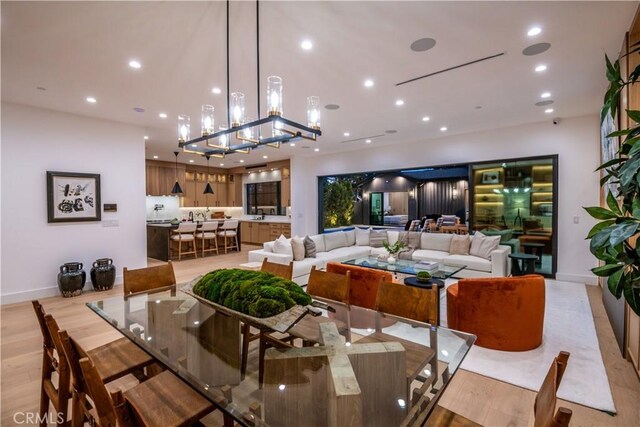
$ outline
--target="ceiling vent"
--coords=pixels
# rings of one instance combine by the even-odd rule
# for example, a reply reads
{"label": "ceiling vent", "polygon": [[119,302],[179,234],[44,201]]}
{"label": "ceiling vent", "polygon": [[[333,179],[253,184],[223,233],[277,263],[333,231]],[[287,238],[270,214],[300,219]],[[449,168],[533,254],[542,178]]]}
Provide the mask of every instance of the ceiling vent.
{"label": "ceiling vent", "polygon": [[396,86],[398,86],[413,82],[418,80],[436,75],[450,71],[468,66],[474,64],[492,59],[502,56],[506,54],[506,52],[501,52],[501,53],[474,60],[469,62],[454,66],[441,70],[428,74],[410,79],[402,82],[396,83]]}

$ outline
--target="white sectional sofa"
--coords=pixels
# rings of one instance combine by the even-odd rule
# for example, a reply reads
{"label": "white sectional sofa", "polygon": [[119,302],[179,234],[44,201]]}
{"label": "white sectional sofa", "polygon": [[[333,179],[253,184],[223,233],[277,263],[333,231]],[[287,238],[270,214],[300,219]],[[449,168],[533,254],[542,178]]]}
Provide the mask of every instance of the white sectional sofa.
{"label": "white sectional sofa", "polygon": [[[449,250],[454,234],[432,233],[421,233],[420,240],[420,248],[415,250],[412,255],[412,260],[428,260],[454,266],[468,266],[454,277],[504,277],[510,275],[510,264],[508,256],[511,251],[510,247],[501,245],[490,253],[490,260],[471,255],[450,255]],[[323,269],[329,261],[341,262],[356,258],[372,255],[376,256],[388,253],[383,247],[374,247],[356,244],[355,231],[351,230],[309,236],[314,242],[316,246],[316,258],[308,257],[298,261],[294,261],[293,280],[300,285],[306,285],[312,265]],[[289,264],[293,259],[293,255],[273,252],[274,242],[266,242],[260,250],[249,251],[249,262],[262,262],[265,257],[272,262],[284,264]],[[388,230],[387,239],[390,244],[394,244],[398,240],[399,232]]]}

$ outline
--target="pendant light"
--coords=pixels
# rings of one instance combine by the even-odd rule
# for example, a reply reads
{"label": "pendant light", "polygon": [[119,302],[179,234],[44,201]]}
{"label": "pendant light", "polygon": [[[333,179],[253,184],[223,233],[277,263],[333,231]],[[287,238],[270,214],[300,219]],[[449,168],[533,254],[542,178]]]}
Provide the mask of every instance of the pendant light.
{"label": "pendant light", "polygon": [[179,153],[177,150],[174,154],[176,159],[175,160],[175,178],[176,180],[171,192],[173,194],[182,194],[183,192],[178,181],[178,163],[177,161]]}
{"label": "pendant light", "polygon": [[203,192],[203,194],[214,194],[214,192],[210,184],[209,179],[209,163],[210,157],[209,155],[205,155],[205,157],[207,161],[207,183],[205,188]]}

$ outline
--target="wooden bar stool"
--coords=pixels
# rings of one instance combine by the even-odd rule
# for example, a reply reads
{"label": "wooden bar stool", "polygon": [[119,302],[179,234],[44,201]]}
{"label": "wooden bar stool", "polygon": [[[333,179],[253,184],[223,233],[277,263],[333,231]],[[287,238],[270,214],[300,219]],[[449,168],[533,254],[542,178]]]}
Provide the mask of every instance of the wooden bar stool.
{"label": "wooden bar stool", "polygon": [[[218,244],[217,237],[218,221],[210,221],[208,222],[204,222],[201,227],[196,234],[196,239],[198,239],[201,243],[202,256],[205,257],[205,252],[214,251],[219,254]],[[208,242],[208,249],[205,249],[205,242]]]}
{"label": "wooden bar stool", "polygon": [[[173,242],[177,242],[178,246],[178,259],[181,259],[182,254],[188,255],[189,254],[193,254],[197,258],[196,244],[196,240],[195,233],[197,228],[197,224],[193,223],[188,223],[184,222],[179,225],[177,229],[171,231],[172,234],[170,238]],[[182,252],[182,246],[183,242],[187,244],[187,249],[191,244],[191,251]]]}
{"label": "wooden bar stool", "polygon": [[[216,234],[224,239],[224,243],[225,255],[228,249],[234,249],[234,247],[237,251],[239,247],[238,244],[237,229],[239,224],[239,220],[225,220],[223,224],[219,227],[220,231]],[[228,246],[228,239],[232,239],[236,244]]]}

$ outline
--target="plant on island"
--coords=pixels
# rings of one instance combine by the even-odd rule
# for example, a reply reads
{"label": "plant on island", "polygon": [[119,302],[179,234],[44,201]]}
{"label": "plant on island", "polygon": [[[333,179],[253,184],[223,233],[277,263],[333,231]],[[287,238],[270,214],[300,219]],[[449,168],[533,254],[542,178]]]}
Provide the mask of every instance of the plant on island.
{"label": "plant on island", "polygon": [[277,315],[291,308],[295,305],[307,305],[311,303],[311,297],[295,282],[278,277],[270,273],[238,269],[219,269],[206,274],[193,287],[193,292],[197,295],[236,311],[258,318],[264,318]]}

